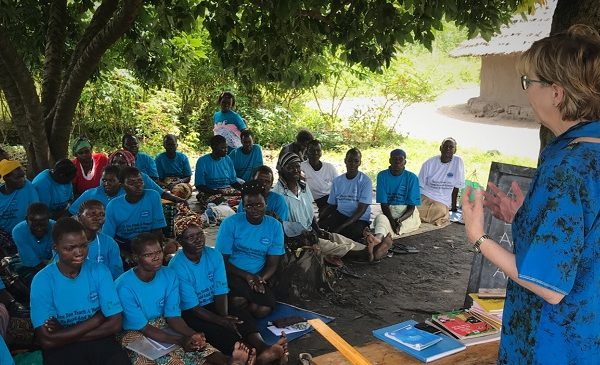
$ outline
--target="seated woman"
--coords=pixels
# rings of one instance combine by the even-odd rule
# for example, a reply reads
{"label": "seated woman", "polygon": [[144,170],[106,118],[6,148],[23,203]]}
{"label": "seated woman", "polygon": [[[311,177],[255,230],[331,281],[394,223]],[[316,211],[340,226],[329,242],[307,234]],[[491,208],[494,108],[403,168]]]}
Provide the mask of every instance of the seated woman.
{"label": "seated woman", "polygon": [[[158,154],[155,158],[159,179],[158,183],[162,186],[166,187],[169,191],[173,192],[173,188],[179,184],[185,184],[189,185],[192,173],[190,164],[187,156],[181,152],[177,151],[177,137],[172,134],[166,134],[163,139],[163,145],[165,152]],[[191,184],[189,187],[191,192]]]}
{"label": "seated woman", "polygon": [[109,270],[103,265],[86,260],[88,248],[83,226],[73,218],[64,218],[56,222],[52,231],[53,246],[58,256],[58,261],[52,263],[37,273],[33,280],[31,290],[31,320],[42,349],[44,364],[49,365],[95,365],[99,364],[112,365],[130,365],[127,355],[115,340],[114,335],[121,330],[122,316],[122,308]]}
{"label": "seated woman", "polygon": [[[270,167],[263,165],[257,168],[252,177],[253,180],[256,180],[263,184],[265,188],[265,198],[267,206],[266,209],[266,214],[275,218],[281,221],[288,221],[289,211],[285,198],[281,194],[271,191],[274,179],[273,173]],[[244,208],[243,201],[240,201],[237,211],[239,213],[244,212]]]}
{"label": "seated woman", "polygon": [[45,203],[48,207],[50,212],[50,217],[55,220],[63,216],[67,213],[67,208],[73,197],[73,188],[72,181],[75,177],[76,171],[75,167],[71,161],[67,159],[63,159],[56,162],[53,169],[47,169],[41,172],[33,179],[32,184],[37,191],[41,202]]}
{"label": "seated woman", "polygon": [[285,253],[283,231],[281,223],[274,218],[265,215],[266,205],[264,197],[264,185],[258,182],[252,181],[242,185],[242,197],[246,211],[224,219],[217,234],[215,248],[223,254],[226,266],[228,283],[231,290],[230,295],[230,300],[233,305],[245,308],[255,317],[259,318],[268,315],[275,305],[275,299],[269,287],[268,282],[275,273],[281,256]]}
{"label": "seated woman", "polygon": [[[140,170],[140,173],[144,183],[145,188],[156,191],[160,194],[161,198],[172,202],[177,204],[183,202],[187,205],[187,200],[180,197],[172,194],[168,191],[159,186],[149,175]],[[118,166],[122,168],[126,166],[135,167],[136,165],[136,159],[132,153],[126,150],[118,150],[109,155],[109,165],[114,165]]]}
{"label": "seated woman", "polygon": [[87,259],[91,261],[103,264],[110,270],[113,280],[122,274],[124,270],[119,248],[115,240],[100,231],[105,221],[105,209],[103,203],[97,200],[87,200],[80,205],[77,218],[84,228],[88,244],[88,252]]}
{"label": "seated woman", "polygon": [[242,146],[235,149],[229,153],[229,156],[233,162],[237,178],[242,180],[244,182],[250,180],[255,169],[263,164],[263,158],[261,146],[257,144],[254,144],[254,137],[252,132],[248,129],[242,131],[240,135]]}
{"label": "seated woman", "polygon": [[112,199],[125,194],[125,192],[121,185],[118,178],[120,169],[117,165],[109,165],[104,170],[102,174],[101,185],[95,188],[87,190],[82,194],[70,205],[68,210],[71,215],[75,215],[78,214],[80,205],[87,200],[99,200],[105,208]]}
{"label": "seated woman", "polygon": [[160,244],[156,236],[150,233],[142,233],[132,240],[132,246],[133,260],[137,263],[136,267],[127,271],[116,280],[117,291],[124,309],[123,324],[124,333],[121,341],[124,348],[128,344],[138,339],[143,335],[158,342],[179,345],[177,349],[153,361],[148,360],[134,351],[128,350],[132,365],[143,364],[175,364],[179,365],[196,364],[228,364],[228,358],[206,342],[204,335],[190,328],[181,317],[179,287],[179,283],[176,275],[171,269],[162,266],[163,260],[163,252]]}
{"label": "seated woman", "polygon": [[27,215],[26,220],[18,224],[12,231],[13,238],[18,250],[19,260],[11,262],[14,269],[27,286],[30,286],[32,280],[35,274],[46,266],[46,265],[52,258],[52,244],[51,231],[56,221],[50,219],[50,214],[47,206],[42,203],[35,203],[30,205],[27,211]]}
{"label": "seated woman", "polygon": [[276,345],[270,347],[264,342],[255,325],[254,318],[245,310],[228,306],[228,287],[225,267],[222,255],[213,248],[205,246],[205,236],[202,227],[202,217],[184,206],[179,206],[180,209],[175,222],[175,231],[177,239],[182,248],[169,263],[169,268],[173,269],[179,279],[182,315],[187,324],[193,329],[203,332],[210,343],[224,353],[229,353],[233,350],[235,342],[241,338],[258,351],[257,364],[267,364],[279,360],[285,356],[287,341],[284,335]]}
{"label": "seated woman", "polygon": [[239,196],[239,190],[241,186],[237,180],[233,163],[227,154],[227,144],[225,138],[219,135],[215,135],[210,139],[211,153],[198,158],[196,165],[195,176],[195,186],[198,192],[196,197],[200,203],[201,209],[206,209],[208,203],[220,204],[224,200],[222,196]]}
{"label": "seated woman", "polygon": [[4,184],[0,185],[0,255],[3,257],[11,255],[17,252],[11,233],[14,227],[25,219],[27,210],[30,204],[40,201],[37,191],[33,186],[30,181],[25,178],[25,173],[19,161],[6,159],[0,161],[0,176],[4,180]]}
{"label": "seated woman", "polygon": [[75,197],[77,197],[87,190],[95,188],[99,186],[102,173],[108,162],[108,157],[103,153],[93,153],[93,147],[89,139],[85,137],[80,137],[74,141],[72,147],[72,153],[75,157],[72,161],[76,169],[76,174],[73,180],[73,185]]}

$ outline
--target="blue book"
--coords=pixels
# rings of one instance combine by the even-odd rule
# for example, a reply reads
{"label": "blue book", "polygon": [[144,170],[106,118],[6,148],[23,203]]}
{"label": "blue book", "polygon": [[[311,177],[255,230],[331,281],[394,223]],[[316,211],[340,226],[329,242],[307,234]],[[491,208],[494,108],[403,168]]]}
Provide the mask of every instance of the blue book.
{"label": "blue book", "polygon": [[390,332],[385,332],[384,335],[389,338],[413,349],[420,351],[442,340],[440,336],[416,328],[411,324],[407,324],[407,325],[394,330]]}
{"label": "blue book", "polygon": [[466,349],[466,346],[459,341],[442,334],[433,336],[439,336],[439,341],[420,351],[405,345],[385,335],[409,326],[413,326],[418,323],[412,319],[404,322],[375,330],[372,332],[375,337],[400,350],[414,357],[423,362],[427,363],[450,355],[462,351]]}

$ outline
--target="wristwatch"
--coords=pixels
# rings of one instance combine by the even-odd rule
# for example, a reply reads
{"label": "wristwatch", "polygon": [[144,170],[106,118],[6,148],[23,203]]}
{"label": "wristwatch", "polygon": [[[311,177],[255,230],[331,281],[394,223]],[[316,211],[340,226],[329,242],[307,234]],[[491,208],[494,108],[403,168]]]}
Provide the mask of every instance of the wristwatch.
{"label": "wristwatch", "polygon": [[487,239],[491,240],[492,239],[489,235],[485,234],[484,234],[476,241],[475,242],[473,246],[476,252],[477,253],[481,253],[480,247],[483,242]]}

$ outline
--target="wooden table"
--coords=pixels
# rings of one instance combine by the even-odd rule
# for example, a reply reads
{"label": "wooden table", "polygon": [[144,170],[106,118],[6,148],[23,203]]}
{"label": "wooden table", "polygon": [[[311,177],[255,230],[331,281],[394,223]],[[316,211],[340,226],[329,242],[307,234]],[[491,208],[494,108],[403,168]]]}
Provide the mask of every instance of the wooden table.
{"label": "wooden table", "polygon": [[[499,341],[471,346],[465,350],[432,362],[434,365],[490,365],[496,364],[498,351]],[[373,365],[410,365],[423,364],[422,362],[404,353],[381,341],[377,341],[357,348],[358,351],[371,361]],[[313,359],[316,365],[352,365],[338,352],[331,353],[319,356]]]}

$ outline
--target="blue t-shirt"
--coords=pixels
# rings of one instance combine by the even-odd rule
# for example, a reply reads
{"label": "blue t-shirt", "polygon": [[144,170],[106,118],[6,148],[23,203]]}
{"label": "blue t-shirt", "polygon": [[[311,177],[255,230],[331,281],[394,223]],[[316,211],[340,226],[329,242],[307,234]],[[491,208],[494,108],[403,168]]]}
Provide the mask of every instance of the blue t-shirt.
{"label": "blue t-shirt", "polygon": [[234,124],[240,132],[241,131],[247,129],[246,124],[239,114],[235,112],[230,110],[231,111],[224,112],[220,111],[216,112],[213,116],[213,120],[214,124],[224,123],[225,125]]}
{"label": "blue t-shirt", "polygon": [[257,274],[261,272],[265,265],[267,256],[278,256],[284,254],[284,240],[282,224],[274,218],[269,216],[265,216],[259,225],[252,225],[246,218],[245,213],[238,213],[224,219],[217,233],[215,248],[220,251],[223,255],[230,255],[229,262],[238,268],[252,274]]}
{"label": "blue t-shirt", "polygon": [[540,165],[532,181],[524,202],[513,220],[512,227],[514,250],[519,278],[565,295],[560,303],[553,305],[509,279],[503,315],[503,323],[498,364],[593,364],[600,360],[600,260],[599,256],[600,228],[598,221],[600,214],[600,165],[597,160],[600,155],[600,144],[586,142],[568,146],[573,139],[580,137],[600,137],[600,121],[581,123],[560,135],[547,145],[540,156]]}
{"label": "blue t-shirt", "polygon": [[46,169],[37,175],[32,182],[33,185],[38,192],[39,200],[47,205],[51,212],[57,212],[66,207],[73,196],[73,186],[71,182],[64,184],[60,184],[53,179],[50,174],[50,170]]}
{"label": "blue t-shirt", "polygon": [[3,365],[14,365],[15,363],[13,358],[3,338],[1,336],[0,338],[0,364]]}
{"label": "blue t-shirt", "polygon": [[68,278],[59,271],[56,263],[51,263],[35,275],[31,287],[31,318],[34,328],[38,328],[47,320],[53,316],[64,327],[72,326],[87,320],[100,310],[105,317],[110,317],[123,311],[110,272],[105,266],[85,260],[78,276],[74,278]]}
{"label": "blue t-shirt", "polygon": [[372,183],[369,177],[365,174],[359,171],[357,175],[352,179],[348,179],[344,173],[333,180],[331,191],[327,202],[331,205],[337,205],[337,211],[348,217],[352,216],[357,209],[359,203],[367,204],[367,208],[358,220],[369,221],[370,217],[372,198]]}
{"label": "blue t-shirt", "polygon": [[[267,202],[266,200],[267,208],[266,206],[267,213],[272,212],[276,213],[282,221],[287,221],[289,217],[289,211],[288,206],[285,199],[281,194],[271,191],[270,191],[267,197]],[[237,212],[240,213],[244,212],[243,200],[240,200]]]}
{"label": "blue t-shirt", "polygon": [[237,148],[233,150],[229,153],[229,157],[232,159],[235,171],[237,177],[245,181],[249,181],[252,177],[252,174],[255,168],[263,165],[263,161],[262,150],[260,146],[256,144],[254,144],[251,149],[250,153],[246,154],[243,152],[242,147]]}
{"label": "blue t-shirt", "polygon": [[55,221],[53,220],[49,220],[48,229],[47,233],[39,240],[33,235],[26,221],[21,222],[15,226],[12,232],[13,240],[15,242],[22,265],[26,267],[34,267],[40,264],[44,261],[52,259],[52,239],[51,234]]}
{"label": "blue t-shirt", "polygon": [[214,161],[210,153],[201,157],[197,160],[195,174],[195,186],[205,186],[212,189],[226,188],[237,182],[235,171],[232,160],[227,156]]}
{"label": "blue t-shirt", "polygon": [[144,185],[144,189],[152,190],[158,192],[160,197],[164,191],[164,189],[157,184],[150,176],[145,173],[142,172],[141,175]]}
{"label": "blue t-shirt", "polygon": [[392,205],[403,205],[420,206],[420,191],[418,178],[414,173],[405,170],[399,175],[394,177],[388,168],[387,170],[380,171],[377,176],[376,197],[377,203]]}
{"label": "blue t-shirt", "polygon": [[168,157],[166,152],[162,152],[156,156],[155,161],[158,173],[159,178],[162,180],[168,177],[172,177],[183,178],[192,176],[191,167],[187,156],[179,151],[176,151],[175,158],[171,159]]}
{"label": "blue t-shirt", "polygon": [[119,197],[112,200],[108,205],[106,209],[106,219],[102,229],[103,233],[111,237],[118,236],[125,239],[130,240],[142,232],[149,232],[166,226],[166,222],[163,211],[159,194],[152,190],[145,189],[142,198],[137,202],[133,204],[128,202],[125,195]]}
{"label": "blue t-shirt", "polygon": [[155,161],[152,157],[147,154],[139,151],[136,155],[135,166],[142,172],[148,175],[152,178],[158,178],[158,174],[157,167]]}
{"label": "blue t-shirt", "polygon": [[68,210],[71,215],[75,215],[78,214],[80,205],[84,202],[88,200],[97,200],[101,202],[106,207],[111,200],[117,197],[124,195],[125,193],[124,189],[120,188],[116,195],[110,198],[106,193],[103,186],[101,185],[96,188],[89,189],[84,192],[69,206]]}
{"label": "blue t-shirt", "polygon": [[15,226],[26,218],[27,210],[30,204],[40,201],[36,190],[30,181],[26,180],[23,188],[16,190],[9,194],[0,193],[0,228],[6,232],[10,234]]}
{"label": "blue t-shirt", "polygon": [[223,257],[220,252],[213,248],[209,247],[204,247],[199,263],[194,263],[187,258],[182,250],[178,251],[174,257],[169,261],[169,266],[177,275],[179,282],[179,289],[181,302],[180,307],[183,311],[200,305],[204,306],[214,302],[214,296],[227,294],[229,291],[225,267]]}
{"label": "blue t-shirt", "polygon": [[120,276],[115,282],[118,294],[123,307],[123,330],[142,330],[150,321],[160,317],[181,317],[179,289],[179,283],[177,277],[173,271],[167,267],[162,267],[156,274],[153,280],[149,282],[145,282],[139,279],[132,268]]}
{"label": "blue t-shirt", "polygon": [[105,265],[111,273],[114,280],[124,272],[122,260],[120,256],[120,250],[118,245],[113,238],[101,232],[98,232],[95,239],[89,242],[88,243],[88,253],[87,260]]}

